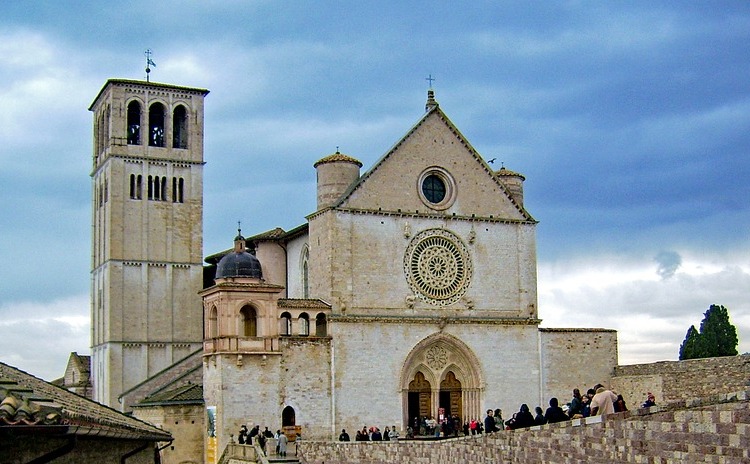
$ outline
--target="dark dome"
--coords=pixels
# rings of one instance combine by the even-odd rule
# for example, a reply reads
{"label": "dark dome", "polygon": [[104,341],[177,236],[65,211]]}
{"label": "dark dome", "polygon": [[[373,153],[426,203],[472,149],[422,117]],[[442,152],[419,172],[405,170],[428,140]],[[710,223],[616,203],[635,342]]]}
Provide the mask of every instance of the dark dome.
{"label": "dark dome", "polygon": [[246,251],[231,251],[220,260],[217,265],[216,278],[243,277],[262,278],[262,271],[260,261],[253,255]]}

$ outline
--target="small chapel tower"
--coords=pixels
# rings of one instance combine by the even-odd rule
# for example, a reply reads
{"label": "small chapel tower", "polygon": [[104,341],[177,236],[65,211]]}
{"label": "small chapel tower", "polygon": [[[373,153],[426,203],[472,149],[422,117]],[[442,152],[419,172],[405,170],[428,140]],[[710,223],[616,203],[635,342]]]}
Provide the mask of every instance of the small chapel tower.
{"label": "small chapel tower", "polygon": [[122,393],[202,347],[202,302],[197,293],[202,289],[203,145],[204,98],[209,90],[132,80],[109,79],[88,109],[94,113],[92,176],[92,271],[91,275],[92,373],[95,400],[112,407],[119,408],[118,398]]}

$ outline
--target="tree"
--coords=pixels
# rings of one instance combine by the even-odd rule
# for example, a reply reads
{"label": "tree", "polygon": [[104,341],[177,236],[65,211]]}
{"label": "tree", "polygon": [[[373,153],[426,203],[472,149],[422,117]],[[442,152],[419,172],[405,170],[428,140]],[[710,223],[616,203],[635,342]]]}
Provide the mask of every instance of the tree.
{"label": "tree", "polygon": [[680,360],[691,359],[697,358],[696,354],[699,334],[694,325],[691,325],[687,332],[685,339],[680,347],[679,358]]}
{"label": "tree", "polygon": [[704,314],[704,318],[701,323],[699,332],[692,325],[688,331],[684,341],[680,348],[680,360],[725,356],[733,356],[738,354],[737,348],[738,340],[736,327],[730,323],[728,311],[723,305],[711,305]]}

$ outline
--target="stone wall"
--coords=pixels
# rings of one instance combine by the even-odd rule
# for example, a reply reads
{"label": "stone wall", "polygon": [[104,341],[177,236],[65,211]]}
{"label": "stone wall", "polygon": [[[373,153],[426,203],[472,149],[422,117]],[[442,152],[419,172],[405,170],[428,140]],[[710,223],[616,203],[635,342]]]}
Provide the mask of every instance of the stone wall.
{"label": "stone wall", "polygon": [[750,458],[750,391],[743,391],[735,394],[719,395],[702,400],[695,399],[668,407],[657,407],[560,423],[534,427],[525,430],[509,431],[437,441],[401,441],[397,443],[375,442],[305,442],[300,444],[301,463],[306,464],[374,464],[388,463],[415,464],[438,462],[443,464],[516,463],[616,463],[623,462],[642,463],[649,462],[672,463],[700,462],[715,463],[747,463]]}
{"label": "stone wall", "polygon": [[705,397],[715,394],[729,393],[746,389],[750,384],[750,355],[746,355],[679,361],[668,361],[646,364],[618,366],[615,370],[615,375],[612,380],[612,388],[623,396],[632,407],[637,407],[645,401],[647,392],[652,392],[656,397],[657,404],[667,403]]}
{"label": "stone wall", "polygon": [[580,329],[572,328],[564,329],[540,328],[542,387],[544,396],[539,403],[545,410],[551,397],[556,397],[561,405],[569,402],[572,397],[572,390],[577,387],[584,395],[587,389],[598,383],[609,385],[617,365],[617,334],[616,330],[600,329]]}

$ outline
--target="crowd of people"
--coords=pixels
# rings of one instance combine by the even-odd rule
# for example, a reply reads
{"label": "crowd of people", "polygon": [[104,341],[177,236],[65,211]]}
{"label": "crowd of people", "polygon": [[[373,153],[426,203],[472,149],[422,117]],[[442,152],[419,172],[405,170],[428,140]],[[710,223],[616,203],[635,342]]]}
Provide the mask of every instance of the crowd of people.
{"label": "crowd of people", "polygon": [[[275,451],[277,455],[284,457],[287,455],[287,449],[289,440],[285,433],[281,430],[277,430],[275,433],[270,431],[268,427],[265,427],[265,430],[261,432],[259,425],[254,426],[252,429],[248,430],[247,426],[243,424],[240,428],[238,435],[238,444],[250,444],[257,443],[261,449],[263,453],[267,455],[266,446],[269,439],[275,439],[276,443]],[[296,439],[300,438],[298,433]]]}
{"label": "crowd of people", "polygon": [[[581,395],[580,389],[574,388],[571,401],[562,408],[559,404],[559,400],[554,397],[549,400],[549,406],[544,412],[538,405],[535,409],[535,416],[530,413],[529,408],[526,404],[522,404],[519,411],[512,416],[505,424],[505,429],[514,429],[559,422],[593,416],[611,414],[629,410],[622,395],[616,393],[600,384],[596,384],[593,388],[588,389],[585,395]],[[640,407],[645,408],[656,405],[654,395],[649,391],[646,400]]]}
{"label": "crowd of people", "polygon": [[[503,420],[501,409],[488,409],[483,420],[477,418],[464,421],[462,427],[460,419],[457,415],[449,415],[438,420],[430,416],[416,417],[407,428],[406,439],[413,439],[415,435],[439,437],[458,437],[461,432],[466,436],[554,423],[593,416],[611,414],[629,410],[622,395],[617,394],[598,383],[583,396],[578,388],[573,389],[571,401],[561,408],[558,399],[554,397],[549,400],[549,407],[544,411],[539,405],[535,409],[535,415],[532,414],[527,404],[522,404],[518,412],[514,413],[507,421]],[[268,438],[276,439],[276,455],[286,456],[288,439],[282,430],[277,430],[274,434],[267,427],[261,433],[259,425],[250,430],[242,424],[237,441],[241,444],[250,444],[256,441],[265,454]],[[355,441],[398,441],[400,436],[395,425],[387,427],[382,431],[376,426],[369,427],[365,426],[355,434]],[[646,400],[641,404],[642,409],[656,405],[654,393],[648,392]],[[343,428],[338,441],[345,442],[351,441],[350,435]]]}
{"label": "crowd of people", "polygon": [[[386,426],[384,431],[382,431],[377,427],[370,427],[368,430],[367,426],[363,426],[362,430],[357,430],[355,437],[355,441],[398,441],[399,435],[398,430],[395,425],[392,427]],[[346,442],[351,441],[350,436],[343,428],[338,441]]]}

